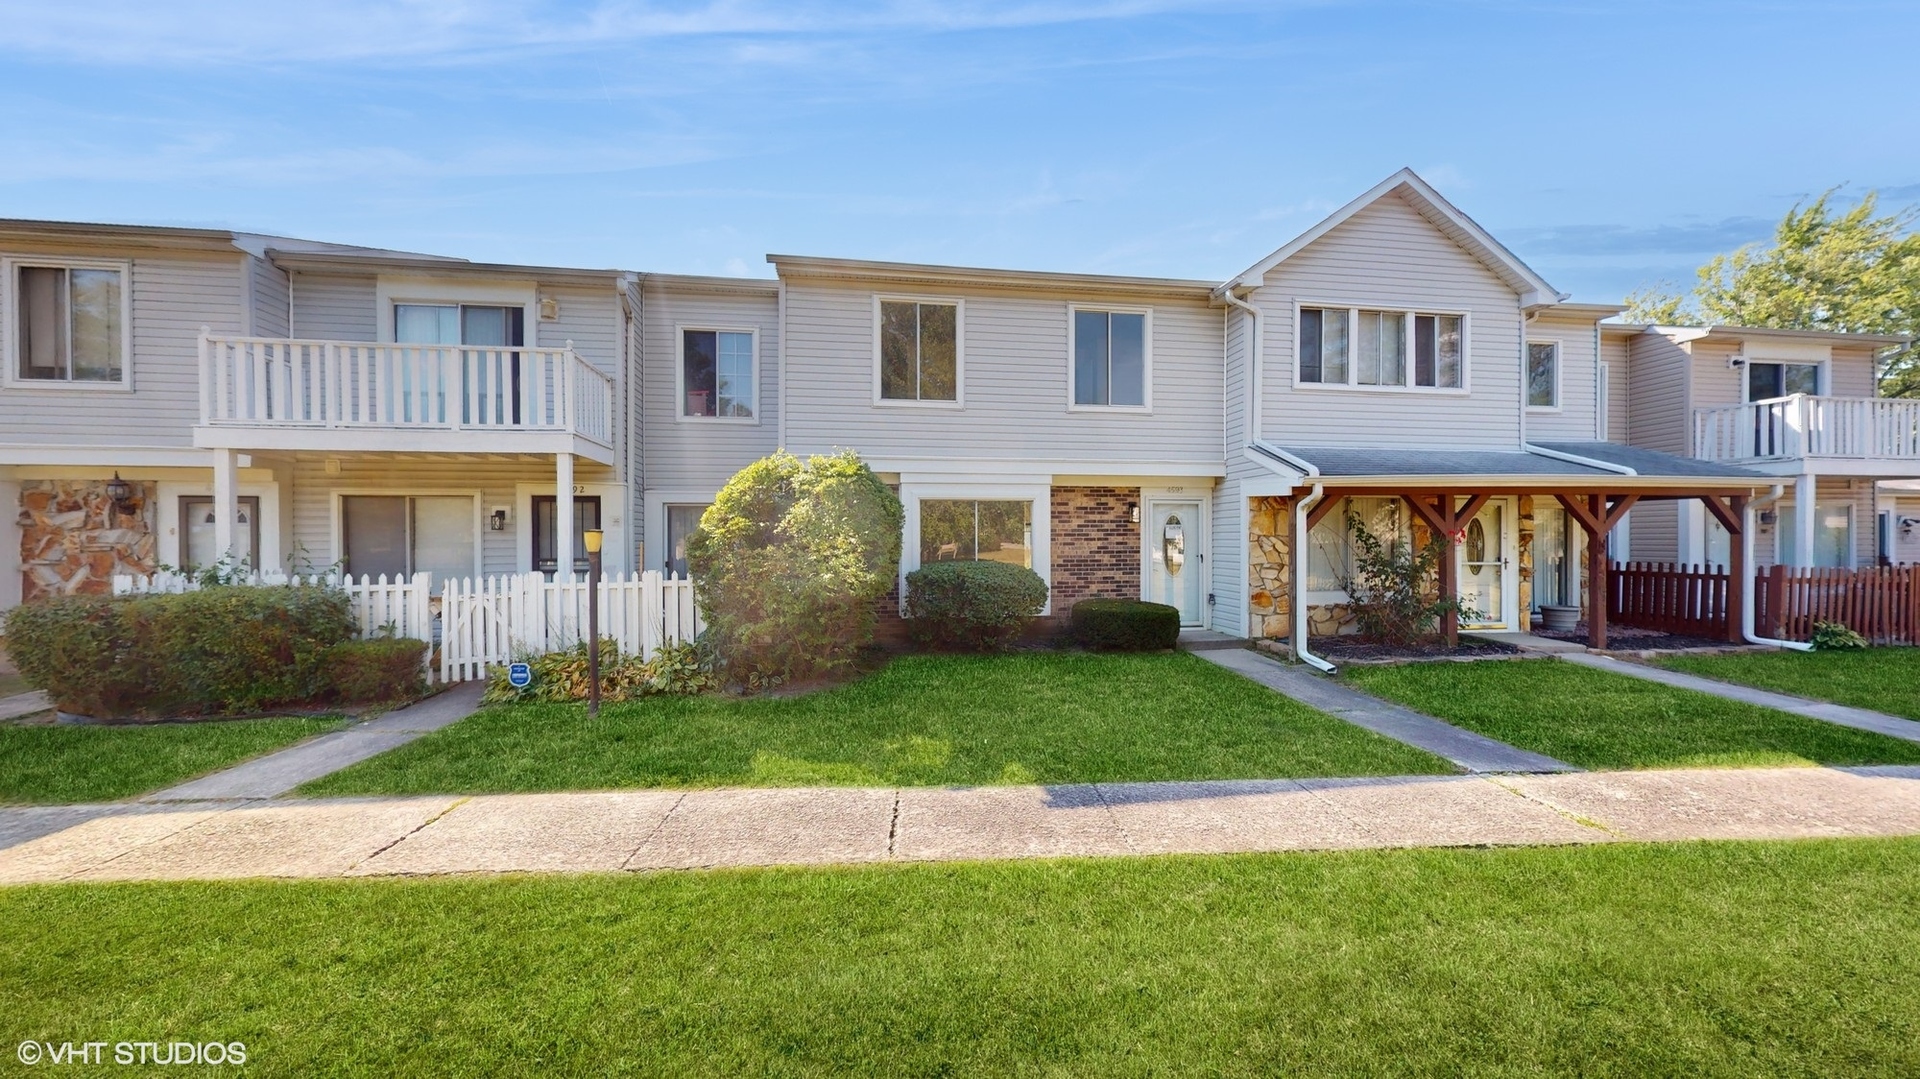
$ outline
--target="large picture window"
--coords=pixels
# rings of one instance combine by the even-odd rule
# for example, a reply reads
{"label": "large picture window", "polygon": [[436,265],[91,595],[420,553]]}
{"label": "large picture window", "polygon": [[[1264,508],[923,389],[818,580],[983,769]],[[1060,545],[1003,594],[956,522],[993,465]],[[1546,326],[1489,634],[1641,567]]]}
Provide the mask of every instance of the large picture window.
{"label": "large picture window", "polygon": [[1147,404],[1148,362],[1148,315],[1144,312],[1077,309],[1072,310],[1073,405],[1080,407],[1144,408]]}
{"label": "large picture window", "polygon": [[345,572],[357,577],[386,575],[391,581],[425,570],[434,574],[436,591],[444,578],[474,576],[476,545],[475,498],[471,496],[346,495],[341,497],[341,523]]}
{"label": "large picture window", "polygon": [[1351,579],[1354,571],[1353,542],[1348,523],[1348,513],[1358,516],[1372,534],[1390,548],[1411,540],[1411,526],[1408,512],[1400,499],[1395,497],[1350,497],[1320,520],[1309,533],[1306,591],[1322,593],[1344,593],[1343,580]]}
{"label": "large picture window", "polygon": [[883,401],[957,403],[959,397],[960,329],[958,303],[884,300],[879,302],[879,396]]}
{"label": "large picture window", "polygon": [[920,561],[923,566],[940,561],[995,561],[1032,568],[1033,538],[1032,503],[1027,501],[948,500],[925,499],[919,502]]}
{"label": "large picture window", "polygon": [[1465,380],[1465,317],[1456,315],[1354,308],[1304,307],[1300,309],[1296,371],[1300,385],[1402,389],[1464,389]]}
{"label": "large picture window", "polygon": [[16,265],[11,266],[9,308],[13,313],[13,376],[21,381],[44,383],[124,383],[127,340],[127,299],[124,269],[81,265]]}
{"label": "large picture window", "polygon": [[687,329],[682,332],[682,417],[752,419],[755,414],[755,336],[752,332]]}

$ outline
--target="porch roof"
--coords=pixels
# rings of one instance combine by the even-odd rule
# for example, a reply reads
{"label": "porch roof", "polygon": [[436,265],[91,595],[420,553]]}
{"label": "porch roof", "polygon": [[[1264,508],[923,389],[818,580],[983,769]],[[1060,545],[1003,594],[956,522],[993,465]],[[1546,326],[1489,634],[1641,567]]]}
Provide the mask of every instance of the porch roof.
{"label": "porch roof", "polygon": [[1509,450],[1416,446],[1280,446],[1283,453],[1313,467],[1321,480],[1410,481],[1418,485],[1444,480],[1524,482],[1528,486],[1580,485],[1628,488],[1680,484],[1732,487],[1762,486],[1774,481],[1754,470],[1607,442],[1550,442]]}

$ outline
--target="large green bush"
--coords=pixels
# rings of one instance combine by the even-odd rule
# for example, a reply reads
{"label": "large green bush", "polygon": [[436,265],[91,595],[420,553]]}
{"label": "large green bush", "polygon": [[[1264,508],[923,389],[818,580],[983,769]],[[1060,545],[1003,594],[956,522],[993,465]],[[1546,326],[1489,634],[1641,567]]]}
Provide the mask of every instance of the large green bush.
{"label": "large green bush", "polygon": [[1018,636],[1046,605],[1049,588],[1036,572],[1024,567],[993,561],[937,562],[914,571],[907,576],[906,612],[910,636],[922,646],[982,650],[997,649]]}
{"label": "large green bush", "polygon": [[[633,654],[623,654],[616,641],[603,638],[600,661],[601,697],[606,702],[628,701],[655,695],[697,695],[718,688],[714,673],[703,663],[698,646],[691,642],[668,644],[658,648],[649,660]],[[485,704],[531,701],[552,702],[587,701],[592,683],[587,641],[569,648],[528,658],[533,681],[525,688],[512,686],[506,667],[494,667],[482,699]]]}
{"label": "large green bush", "polygon": [[58,709],[101,717],[161,717],[249,712],[275,706],[323,699],[331,689],[327,661],[330,648],[352,637],[356,628],[344,593],[322,587],[216,587],[175,595],[53,597],[15,607],[6,618],[8,652],[28,682],[49,692]]}
{"label": "large green bush", "polygon": [[688,558],[700,607],[717,652],[731,675],[744,681],[806,677],[844,666],[872,639],[878,605],[897,575],[903,519],[901,502],[852,451],[801,459],[782,451],[743,468],[721,490],[688,543]]}
{"label": "large green bush", "polygon": [[326,658],[328,681],[334,699],[348,704],[396,701],[418,696],[424,689],[423,663],[428,645],[423,641],[401,637],[377,637],[341,642],[331,647]]}
{"label": "large green bush", "polygon": [[1177,644],[1180,627],[1179,609],[1169,605],[1138,600],[1095,598],[1080,601],[1073,606],[1070,618],[1070,633],[1076,642],[1087,648],[1116,651],[1152,651],[1172,649]]}

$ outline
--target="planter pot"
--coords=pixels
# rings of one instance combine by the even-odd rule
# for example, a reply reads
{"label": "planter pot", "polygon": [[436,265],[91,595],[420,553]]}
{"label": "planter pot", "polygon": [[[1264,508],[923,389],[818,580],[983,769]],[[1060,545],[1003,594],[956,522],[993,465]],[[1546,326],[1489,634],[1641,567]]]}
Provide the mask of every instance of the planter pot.
{"label": "planter pot", "polygon": [[1581,610],[1578,606],[1553,605],[1543,605],[1540,609],[1544,628],[1549,631],[1564,632],[1575,630],[1580,618]]}

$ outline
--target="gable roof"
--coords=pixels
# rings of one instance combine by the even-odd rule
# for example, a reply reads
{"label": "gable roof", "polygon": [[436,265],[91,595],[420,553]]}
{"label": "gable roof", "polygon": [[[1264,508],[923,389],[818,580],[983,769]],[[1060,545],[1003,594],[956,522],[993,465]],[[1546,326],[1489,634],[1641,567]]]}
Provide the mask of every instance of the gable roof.
{"label": "gable roof", "polygon": [[1412,170],[1404,167],[1215,290],[1217,294],[1237,289],[1253,289],[1263,284],[1266,273],[1370,206],[1393,194],[1402,198],[1445,235],[1482,262],[1521,297],[1525,307],[1549,306],[1567,299],[1479,225],[1447,201]]}

